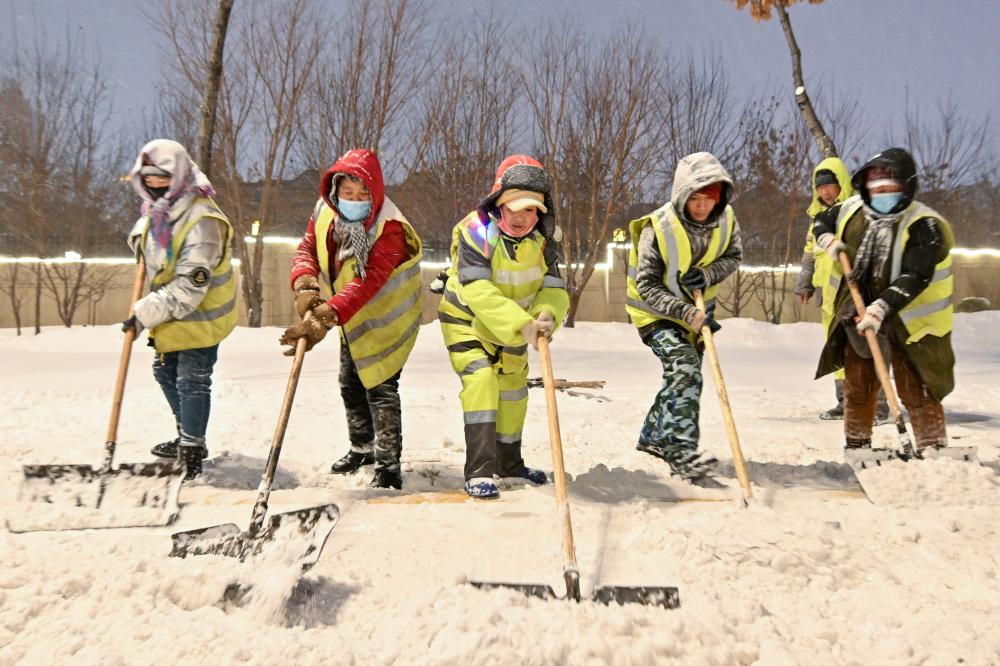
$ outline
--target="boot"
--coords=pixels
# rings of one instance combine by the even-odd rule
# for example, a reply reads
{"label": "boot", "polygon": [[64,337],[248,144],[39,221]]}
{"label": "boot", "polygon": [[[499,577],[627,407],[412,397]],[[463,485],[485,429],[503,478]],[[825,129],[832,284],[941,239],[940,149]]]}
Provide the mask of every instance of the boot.
{"label": "boot", "polygon": [[[158,457],[170,459],[179,459],[179,453],[178,449],[180,445],[180,437],[173,440],[160,443],[156,445],[151,449],[151,453]],[[202,461],[208,457],[207,447],[198,447],[201,452]]]}
{"label": "boot", "polygon": [[711,476],[719,461],[714,457],[705,455],[696,451],[686,451],[667,459],[672,474],[693,483],[701,481]]}
{"label": "boot", "polygon": [[331,473],[336,474],[350,474],[356,472],[362,465],[372,465],[375,461],[375,457],[373,452],[360,452],[352,448],[340,459],[335,462],[331,467]]}
{"label": "boot", "polygon": [[527,480],[536,485],[542,485],[548,482],[548,478],[545,471],[528,467],[522,465],[520,468],[509,473],[505,473],[501,474],[501,478],[522,478]]}
{"label": "boot", "polygon": [[843,405],[838,404],[838,405],[830,409],[820,413],[818,416],[821,420],[842,420],[844,417]]}
{"label": "boot", "polygon": [[845,449],[871,449],[872,443],[870,438],[853,438],[847,437],[845,440]]}
{"label": "boot", "polygon": [[402,478],[401,473],[398,469],[394,470],[384,469],[376,469],[373,477],[369,484],[369,488],[393,488],[397,490],[402,490]]}
{"label": "boot", "polygon": [[198,446],[179,446],[179,459],[185,464],[186,468],[184,480],[188,481],[192,480],[202,473],[202,447]]}
{"label": "boot", "polygon": [[468,496],[478,499],[494,499],[500,497],[500,492],[493,479],[488,477],[476,477],[468,479],[465,483],[465,490]]}

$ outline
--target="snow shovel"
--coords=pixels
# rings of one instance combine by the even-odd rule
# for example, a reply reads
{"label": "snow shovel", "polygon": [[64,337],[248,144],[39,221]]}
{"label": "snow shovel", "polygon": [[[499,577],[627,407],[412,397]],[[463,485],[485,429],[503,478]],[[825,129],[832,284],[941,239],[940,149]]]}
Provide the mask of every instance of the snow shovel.
{"label": "snow shovel", "polygon": [[[556,400],[556,390],[548,341],[544,334],[539,334],[538,341],[546,399],[551,450],[554,468],[553,477],[558,518],[561,524],[563,548],[565,559],[563,574],[566,588],[565,596],[559,597],[551,586],[543,584],[492,582],[474,582],[470,584],[482,589],[515,589],[528,596],[544,599],[559,599],[581,602],[579,574],[573,537]],[[636,603],[673,609],[679,607],[679,596],[677,587],[665,587],[643,586],[639,587],[601,586],[594,589],[592,600],[601,603]]]}
{"label": "snow shovel", "polygon": [[[864,333],[870,350],[877,375],[887,400],[897,431],[901,450],[891,449],[858,448],[845,450],[845,461],[857,472],[876,467],[892,460],[908,461],[913,459],[946,457],[979,464],[976,447],[945,447],[918,454],[915,450],[905,425],[895,388],[889,377],[888,368],[874,331],[867,328]],[[859,314],[865,312],[866,306],[856,283],[850,260],[843,250],[839,254],[839,260],[856,309]]]}
{"label": "snow shovel", "polygon": [[[26,510],[7,522],[13,532],[44,530],[131,527],[168,525],[176,519],[179,510],[177,501],[185,467],[178,461],[164,461],[144,463],[127,463],[112,467],[116,446],[118,426],[132,346],[136,336],[135,329],[129,329],[124,335],[105,446],[105,458],[102,467],[78,464],[24,465],[19,499],[26,503]],[[129,316],[142,293],[145,275],[144,261],[139,256],[129,310]]]}
{"label": "snow shovel", "polygon": [[[265,523],[269,497],[305,353],[306,339],[301,338],[297,341],[292,369],[288,381],[279,417],[248,528],[244,533],[237,525],[230,523],[172,534],[171,557],[186,557],[190,555],[220,555],[236,558],[243,562],[249,558],[256,563],[292,565],[298,564],[304,573],[317,562],[329,535],[339,519],[340,511],[336,504],[322,505],[274,515]],[[306,313],[303,322],[311,318],[311,313]]]}
{"label": "snow shovel", "polygon": [[[713,334],[709,326],[703,325],[701,332],[712,371],[722,414],[725,422],[732,453],[735,471],[741,488],[743,505],[748,507],[748,500],[753,496],[743,455],[729,401],[728,394],[723,377],[720,364],[714,342]],[[694,290],[695,307],[706,313],[704,299],[701,290]]]}

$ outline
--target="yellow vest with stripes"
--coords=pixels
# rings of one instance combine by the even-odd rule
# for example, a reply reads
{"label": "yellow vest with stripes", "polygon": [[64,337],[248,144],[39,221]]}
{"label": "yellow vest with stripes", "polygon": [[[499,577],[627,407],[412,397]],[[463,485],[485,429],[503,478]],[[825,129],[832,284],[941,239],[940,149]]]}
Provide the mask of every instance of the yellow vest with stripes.
{"label": "yellow vest with stripes", "polygon": [[[901,272],[902,259],[912,224],[922,218],[933,218],[939,223],[948,253],[935,267],[935,272],[928,286],[898,313],[907,331],[907,345],[916,342],[927,335],[941,337],[951,332],[953,324],[953,277],[950,250],[954,244],[954,236],[950,223],[933,209],[914,200],[904,211],[897,227],[890,256],[890,283],[898,278]],[[827,306],[828,293],[831,309],[844,275],[838,262],[833,264],[829,282],[824,288],[824,310]],[[850,211],[843,210],[848,206],[846,201],[838,220],[837,238],[842,237],[848,219],[854,215],[861,206],[860,196]]]}
{"label": "yellow vest with stripes", "polygon": [[[394,269],[387,281],[372,298],[353,315],[349,321],[340,325],[341,342],[348,344],[360,378],[366,388],[377,386],[401,371],[414,346],[421,321],[421,300],[420,262],[422,258],[422,247],[420,238],[391,201],[386,198],[376,221],[367,232],[372,248],[382,234],[386,221],[395,220],[403,226],[409,258]],[[314,214],[317,257],[323,276],[330,282],[332,265],[326,240],[330,229],[334,222],[334,211],[321,200]],[[357,260],[350,256],[343,264],[332,282],[333,292],[337,293],[355,279]]]}
{"label": "yellow vest with stripes", "polygon": [[[545,237],[537,228],[525,236],[516,240],[514,256],[510,256],[500,237],[500,231],[496,221],[491,218],[485,225],[481,222],[477,211],[473,211],[454,227],[450,251],[452,264],[448,272],[449,278],[439,311],[456,318],[469,321],[474,331],[485,339],[497,344],[502,344],[498,335],[489,330],[459,298],[460,283],[480,279],[488,280],[494,284],[503,296],[515,302],[529,314],[539,290],[550,288],[565,289],[565,282],[561,279],[547,274],[548,267],[544,259]],[[462,238],[490,260],[490,267],[468,267],[458,271],[458,252],[459,242]]]}
{"label": "yellow vest with stripes", "polygon": [[[688,303],[693,303],[689,295],[680,287],[679,278],[693,266],[690,240],[672,207],[669,203],[652,213],[629,223],[631,245],[629,253],[628,265],[626,310],[633,324],[640,328],[658,320],[667,320],[679,324],[691,333],[696,333],[686,321],[675,319],[656,312],[645,301],[639,293],[636,280],[638,265],[638,251],[641,232],[647,225],[652,225],[656,236],[658,249],[665,265],[662,281],[672,294]],[[726,251],[731,240],[735,223],[735,212],[727,205],[718,225],[713,229],[709,246],[702,258],[696,262],[695,266],[705,266],[715,261]],[[707,307],[713,301],[718,290],[718,285],[709,285],[703,295]]]}
{"label": "yellow vest with stripes", "polygon": [[[814,254],[818,249],[817,258],[817,274],[819,270],[819,257],[821,253],[825,259],[824,264],[826,268],[822,276],[823,282],[818,285],[822,290],[821,318],[824,329],[824,333],[828,336],[833,322],[836,305],[836,298],[843,274],[839,261],[834,261],[827,252],[817,245],[814,249]],[[860,195],[853,195],[844,201],[839,210],[835,225],[835,234],[838,239],[842,239],[844,230],[848,221],[861,209],[863,202]],[[816,283],[814,274],[814,284]]]}
{"label": "yellow vest with stripes", "polygon": [[[231,242],[233,230],[227,218],[210,198],[201,197],[196,199],[175,225],[182,225],[172,235],[172,258],[152,280],[152,290],[156,290],[174,279],[177,261],[187,233],[203,218],[208,217],[224,223],[226,231],[224,240],[222,261],[212,271],[209,290],[197,309],[182,319],[167,321],[153,328],[150,333],[158,352],[163,353],[208,347],[219,343],[230,334],[235,327],[238,319],[236,284],[231,262]],[[143,240],[144,245],[149,230],[148,225]]]}

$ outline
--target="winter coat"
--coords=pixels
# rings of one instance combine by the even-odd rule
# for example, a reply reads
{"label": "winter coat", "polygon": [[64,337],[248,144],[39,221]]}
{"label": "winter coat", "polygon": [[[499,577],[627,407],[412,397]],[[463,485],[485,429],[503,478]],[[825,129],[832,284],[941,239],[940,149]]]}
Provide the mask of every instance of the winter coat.
{"label": "winter coat", "polygon": [[[420,323],[420,262],[422,255],[420,238],[398,209],[385,195],[380,166],[375,154],[367,150],[359,149],[347,152],[321,178],[322,199],[315,207],[304,236],[292,261],[291,284],[301,275],[322,275],[332,284],[333,296],[326,302],[337,314],[342,344],[348,344],[360,378],[366,388],[372,388],[391,378],[401,370],[414,346]],[[342,216],[336,206],[335,178],[339,174],[348,174],[362,181],[370,193],[372,206],[364,225],[370,245],[363,276],[356,257],[339,252],[337,226]],[[323,240],[317,246],[317,232]]]}
{"label": "winter coat", "polygon": [[[830,208],[821,199],[815,181],[818,173],[825,170],[830,171],[835,175],[840,186],[840,192],[834,204],[841,203],[855,193],[851,181],[851,177],[843,161],[835,157],[823,159],[814,169],[812,175],[812,199],[806,212],[809,218],[809,222],[802,259],[802,268],[793,293],[811,295],[817,289],[821,289],[829,277],[832,260],[825,252],[815,244],[814,224],[816,215]],[[824,325],[828,326],[828,322],[824,320]]]}
{"label": "winter coat", "polygon": [[[168,140],[153,140],[143,147],[129,176],[134,188],[143,200],[143,213],[129,234],[129,245],[135,253],[142,252],[146,268],[146,281],[149,293],[135,303],[134,312],[138,321],[149,331],[157,350],[162,353],[207,347],[217,344],[235,328],[238,315],[236,282],[231,263],[231,240],[233,231],[226,217],[210,197],[214,189],[179,143]],[[162,197],[156,197],[145,187],[140,171],[147,166],[155,166],[171,174],[171,183]]]}
{"label": "winter coat", "polygon": [[[951,344],[952,283],[950,250],[954,242],[950,224],[933,210],[911,199],[916,190],[914,169],[914,183],[908,190],[908,198],[901,203],[904,207],[884,216],[895,218],[890,255],[877,275],[857,275],[859,288],[866,303],[879,299],[887,306],[889,313],[881,329],[892,339],[895,348],[903,351],[934,398],[940,401],[954,389],[954,355]],[[870,222],[869,217],[881,215],[869,209],[863,193],[818,216],[816,222],[817,239],[828,233],[835,234],[846,244],[848,256],[854,266],[858,249]],[[833,298],[834,317],[817,369],[817,378],[843,367],[845,346],[848,342],[844,326],[853,324],[854,310],[849,290],[840,275],[839,266],[835,266],[831,276],[839,281],[835,293],[832,284],[827,288]],[[877,157],[860,169],[859,174],[872,165]],[[897,172],[910,173],[906,168],[900,168]]]}
{"label": "winter coat", "polygon": [[[727,171],[712,154],[703,152],[690,155],[680,160],[675,172],[670,203],[648,215],[629,223],[631,242],[627,288],[626,310],[643,335],[660,324],[678,326],[693,336],[699,335],[689,326],[696,312],[692,297],[679,283],[680,277],[695,265],[703,271],[708,283],[705,293],[706,305],[710,302],[719,284],[739,267],[742,255],[740,229],[733,210],[728,204],[732,194],[733,182]],[[688,219],[685,211],[688,200],[698,190],[717,182],[722,184],[719,203],[715,206],[706,221],[699,223]]]}
{"label": "winter coat", "polygon": [[[439,319],[444,323],[466,325],[482,340],[497,346],[520,346],[526,343],[519,331],[542,312],[549,312],[558,328],[568,311],[569,301],[564,282],[560,275],[558,246],[555,238],[554,211],[549,180],[541,164],[528,156],[518,155],[505,159],[498,168],[493,188],[480,205],[454,227],[451,249],[452,264],[439,310]],[[519,238],[511,238],[502,232],[497,221],[500,215],[495,202],[508,189],[528,190],[542,194],[547,212],[542,213],[534,230]]]}

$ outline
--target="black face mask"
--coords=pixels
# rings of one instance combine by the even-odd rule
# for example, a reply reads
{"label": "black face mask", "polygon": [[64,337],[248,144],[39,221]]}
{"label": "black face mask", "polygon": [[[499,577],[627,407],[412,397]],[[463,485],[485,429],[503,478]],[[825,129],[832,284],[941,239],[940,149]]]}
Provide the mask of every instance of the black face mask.
{"label": "black face mask", "polygon": [[148,186],[145,186],[145,188],[151,195],[155,200],[161,198],[166,194],[170,187],[158,187],[156,188]]}

